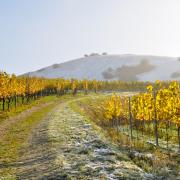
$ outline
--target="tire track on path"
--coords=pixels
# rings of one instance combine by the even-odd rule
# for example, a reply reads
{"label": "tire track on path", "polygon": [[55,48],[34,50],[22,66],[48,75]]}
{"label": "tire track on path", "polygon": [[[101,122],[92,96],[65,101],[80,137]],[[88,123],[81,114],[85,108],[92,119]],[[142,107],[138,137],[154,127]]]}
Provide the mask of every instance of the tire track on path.
{"label": "tire track on path", "polygon": [[17,164],[18,164],[17,171],[17,179],[58,179],[62,180],[71,179],[75,180],[78,179],[115,179],[153,179],[152,175],[146,173],[127,158],[127,156],[118,150],[110,146],[93,128],[91,124],[88,124],[83,116],[73,111],[68,104],[71,101],[67,101],[58,105],[34,130],[31,137],[29,139],[29,146],[22,151],[22,156]]}

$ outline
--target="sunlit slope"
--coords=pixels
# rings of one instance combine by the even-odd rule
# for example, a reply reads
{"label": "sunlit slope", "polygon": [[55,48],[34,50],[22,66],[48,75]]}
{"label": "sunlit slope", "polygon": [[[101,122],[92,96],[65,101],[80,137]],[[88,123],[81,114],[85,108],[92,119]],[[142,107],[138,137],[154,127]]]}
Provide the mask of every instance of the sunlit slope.
{"label": "sunlit slope", "polygon": [[103,80],[122,80],[129,81],[133,80],[146,81],[155,81],[156,79],[163,80],[180,80],[180,58],[165,57],[157,56],[135,55],[95,55],[81,58],[63,63],[59,64],[55,64],[51,66],[29,73],[30,76],[38,76],[50,78],[55,78],[59,77],[68,78],[72,78],[83,79],[83,78]]}

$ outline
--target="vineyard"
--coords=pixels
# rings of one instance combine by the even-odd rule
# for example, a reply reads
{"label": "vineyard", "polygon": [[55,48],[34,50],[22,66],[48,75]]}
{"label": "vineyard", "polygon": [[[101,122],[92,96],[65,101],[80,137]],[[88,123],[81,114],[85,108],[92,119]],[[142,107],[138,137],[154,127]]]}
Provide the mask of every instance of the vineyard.
{"label": "vineyard", "polygon": [[1,72],[0,75],[0,100],[2,105],[1,110],[3,111],[8,110],[8,112],[11,108],[12,107],[10,106],[15,107],[19,104],[23,104],[41,97],[55,94],[58,95],[63,95],[69,93],[70,93],[74,95],[79,91],[83,92],[82,91],[86,94],[90,91],[96,92],[99,91],[113,91],[117,90],[126,91],[144,91],[147,83],[139,82],[126,82],[116,81],[108,82],[92,80],[92,81],[85,79],[81,81],[76,79],[66,80],[62,78],[56,79],[50,79],[31,77],[16,77],[14,74],[10,75],[5,72]]}
{"label": "vineyard", "polygon": [[[142,139],[147,139],[147,142],[155,146],[159,146],[159,138],[165,140],[168,149],[169,141],[176,144],[179,144],[180,149],[180,95],[179,84],[176,82],[171,82],[168,87],[163,87],[161,83],[158,80],[156,83],[156,90],[154,90],[152,85],[147,86],[147,92],[134,95],[129,97],[125,96],[120,96],[115,94],[108,98],[102,101],[98,105],[96,102],[96,108],[94,108],[95,113],[100,121],[96,122],[101,126],[105,127],[109,126],[121,131],[125,131],[128,136],[130,140],[144,138]],[[152,136],[155,140],[155,142],[152,142]]]}
{"label": "vineyard", "polygon": [[70,91],[74,96],[78,91],[84,91],[85,95],[87,95],[89,91],[94,91],[96,94],[98,90],[110,90],[117,91],[115,90],[127,91],[131,89],[136,90],[136,89],[143,90],[147,86],[147,92],[142,93],[128,97],[121,97],[115,94],[110,98],[101,104],[97,109],[99,109],[99,114],[102,114],[102,124],[105,125],[109,124],[110,125],[119,127],[121,125],[128,125],[130,130],[130,134],[131,140],[133,137],[133,128],[139,131],[142,131],[142,134],[150,134],[154,133],[156,146],[160,145],[158,144],[158,138],[161,134],[158,134],[158,129],[165,129],[167,144],[169,139],[175,140],[174,137],[169,137],[169,130],[174,132],[177,128],[177,138],[180,146],[180,92],[179,83],[175,81],[168,84],[157,81],[152,85],[148,85],[145,83],[135,83],[111,82],[95,81],[97,80],[89,81],[86,79],[79,81],[75,79],[70,80],[60,79],[49,79],[30,77],[17,77],[14,75],[9,75],[4,72],[0,72],[0,96],[2,107],[2,111],[9,110],[14,103],[15,109],[18,104],[28,103],[30,100],[35,99],[34,100],[40,97],[54,94],[59,95],[64,95]]}
{"label": "vineyard", "polygon": [[[70,80],[60,79],[49,79],[30,77],[17,77],[14,75],[10,75],[4,72],[0,72],[0,96],[2,107],[2,111],[6,110],[10,111],[12,105],[15,107],[20,104],[27,103],[40,97],[54,94],[59,95],[63,95],[67,93],[74,95],[79,91],[84,91],[85,95],[87,95],[89,90],[97,93],[97,91],[115,91],[119,90],[123,91],[136,90],[143,91],[142,93],[128,97],[122,97],[115,94],[111,97],[103,102],[96,108],[98,112],[96,113],[102,115],[101,120],[102,120],[101,124],[104,126],[109,125],[114,126],[118,129],[121,125],[129,127],[130,136],[133,140],[133,128],[137,133],[137,137],[140,130],[142,134],[150,135],[154,134],[155,138],[155,146],[159,145],[158,141],[159,135],[166,139],[168,145],[168,140],[178,141],[180,148],[180,90],[179,83],[175,81],[168,83],[157,81],[154,84],[137,82],[128,83],[118,82],[111,82],[95,81],[97,80],[90,81],[86,79],[79,81],[75,79]],[[169,133],[174,135],[169,137]],[[147,92],[144,92],[146,87]],[[175,139],[175,133],[177,137]],[[161,133],[158,132],[159,129]]]}
{"label": "vineyard", "polygon": [[[125,173],[128,177],[132,175],[131,172],[138,174],[137,177],[141,176],[138,171],[138,167],[145,169],[149,173],[157,172],[155,169],[164,166],[173,168],[176,177],[179,166],[179,159],[178,159],[180,147],[180,84],[178,81],[166,82],[155,81],[154,83],[146,82],[101,81],[84,79],[84,80],[56,78],[57,79],[49,79],[25,76],[16,77],[14,74],[10,75],[2,71],[0,74],[0,120],[4,118],[2,115],[8,112],[15,111],[19,108],[40,100],[42,100],[42,104],[37,104],[38,107],[34,107],[35,112],[32,111],[32,118],[27,118],[24,122],[18,121],[11,119],[0,121],[1,136],[0,141],[0,172],[5,176],[11,174],[19,174],[19,179],[26,177],[30,179],[43,174],[40,167],[35,174],[27,173],[23,174],[22,167],[15,173],[14,170],[9,170],[8,163],[20,160],[19,149],[24,149],[22,144],[27,140],[27,135],[32,133],[32,141],[30,146],[34,147],[31,153],[36,158],[36,151],[39,149],[42,158],[48,156],[50,150],[46,146],[36,142],[38,138],[46,137],[53,149],[60,149],[64,151],[55,153],[60,156],[66,157],[65,162],[68,160],[70,165],[76,162],[82,164],[95,163],[96,159],[101,158],[100,162],[91,166],[97,166],[97,170],[103,168],[103,173],[105,168],[107,177],[112,173],[112,169],[120,171],[123,170],[124,166],[116,166],[119,162],[119,150],[111,152],[111,148],[105,143],[99,140],[99,137],[91,126],[92,121],[99,128],[102,133],[107,132],[106,139],[110,139],[121,148],[125,146],[126,153],[120,158],[124,158],[127,154],[132,160],[133,158],[127,152],[141,152],[145,151],[158,158],[151,160],[135,158],[134,162],[139,166],[131,166],[134,168]],[[66,172],[67,177],[82,177],[78,174],[81,168],[72,166],[69,170],[65,165],[61,173]],[[43,165],[46,170],[47,166],[50,170],[54,165],[60,167],[61,163],[58,164],[59,158],[55,159],[54,162],[46,162],[48,157]],[[32,164],[27,171],[32,172],[31,167],[42,166],[42,162],[37,160],[39,164]],[[91,171],[94,167],[90,167],[91,172],[90,177],[99,176],[96,174],[99,170]],[[34,129],[41,120],[43,124],[38,129]],[[113,156],[117,160],[105,160],[109,157]],[[83,118],[91,119],[89,125]],[[160,160],[161,156],[165,159],[161,166]],[[82,161],[82,154],[89,158]],[[144,165],[144,161],[149,162],[148,168]],[[28,148],[22,157],[27,156]],[[44,127],[46,127],[47,134],[40,134],[45,132]],[[86,160],[92,158],[92,153],[95,159],[91,160]],[[90,171],[87,169],[83,177]],[[50,103],[44,99],[49,98]],[[159,153],[157,156],[152,153]],[[56,109],[52,112],[52,107]],[[121,177],[119,174],[114,176]],[[71,169],[77,169],[72,172]],[[57,139],[62,136],[61,140]],[[9,127],[11,129],[6,132]],[[48,112],[51,112],[49,117]],[[44,117],[46,121],[42,120]],[[143,176],[145,178],[146,172]],[[72,146],[71,142],[74,142]]]}

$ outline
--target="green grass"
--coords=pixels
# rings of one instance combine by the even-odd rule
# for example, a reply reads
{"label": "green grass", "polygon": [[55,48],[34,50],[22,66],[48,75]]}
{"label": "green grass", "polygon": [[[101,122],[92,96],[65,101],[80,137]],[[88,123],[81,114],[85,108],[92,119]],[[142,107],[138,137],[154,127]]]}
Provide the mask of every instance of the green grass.
{"label": "green grass", "polygon": [[52,104],[50,104],[31,114],[31,115],[24,119],[19,121],[11,127],[8,130],[0,139],[0,166],[4,166],[6,168],[0,168],[0,173],[1,177],[6,176],[4,177],[9,177],[13,176],[15,169],[10,166],[18,159],[19,155],[20,157],[19,150],[28,144],[26,140],[33,129],[55,106],[58,99],[58,98],[54,96],[50,96],[42,99],[35,103],[35,102],[32,104],[36,105],[41,103],[50,102],[55,102]]}

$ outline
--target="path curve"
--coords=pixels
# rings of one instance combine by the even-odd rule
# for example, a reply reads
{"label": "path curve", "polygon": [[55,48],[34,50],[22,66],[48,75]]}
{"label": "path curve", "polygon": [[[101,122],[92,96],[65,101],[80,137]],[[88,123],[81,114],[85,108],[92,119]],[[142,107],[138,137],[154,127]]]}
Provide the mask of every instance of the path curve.
{"label": "path curve", "polygon": [[69,104],[70,100],[60,104],[33,130],[31,137],[29,137],[29,146],[21,151],[21,157],[17,163],[16,167],[17,179],[83,179],[113,179],[111,180],[120,179],[154,179],[151,175],[147,174],[126,157],[126,155],[111,146],[102,138],[99,135],[93,128],[91,124],[88,124],[83,116],[72,110]]}

